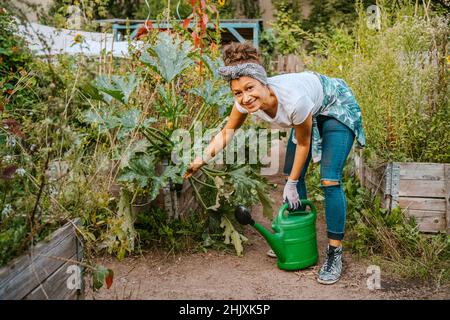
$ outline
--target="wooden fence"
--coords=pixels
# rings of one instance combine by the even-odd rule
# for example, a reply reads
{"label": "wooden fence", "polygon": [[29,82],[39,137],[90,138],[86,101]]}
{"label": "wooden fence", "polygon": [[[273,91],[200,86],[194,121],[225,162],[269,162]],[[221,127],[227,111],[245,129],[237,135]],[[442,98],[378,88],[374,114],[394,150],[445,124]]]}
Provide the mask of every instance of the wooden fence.
{"label": "wooden fence", "polygon": [[286,73],[294,73],[304,71],[305,67],[303,63],[300,58],[296,55],[292,54],[288,55],[278,55],[278,57],[273,61],[271,61],[271,67],[277,74]]}

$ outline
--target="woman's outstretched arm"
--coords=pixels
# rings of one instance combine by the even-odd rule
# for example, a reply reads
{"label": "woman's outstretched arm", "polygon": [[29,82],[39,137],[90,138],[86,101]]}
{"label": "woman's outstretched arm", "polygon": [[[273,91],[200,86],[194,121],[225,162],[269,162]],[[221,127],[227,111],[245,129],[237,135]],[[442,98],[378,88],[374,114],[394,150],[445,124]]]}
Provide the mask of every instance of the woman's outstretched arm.
{"label": "woman's outstretched arm", "polygon": [[228,120],[224,128],[214,137],[205,150],[202,157],[196,157],[193,161],[189,166],[184,178],[189,178],[205,164],[222,150],[229,142],[233,137],[237,129],[239,129],[246,119],[247,115],[239,112],[234,105],[233,107]]}

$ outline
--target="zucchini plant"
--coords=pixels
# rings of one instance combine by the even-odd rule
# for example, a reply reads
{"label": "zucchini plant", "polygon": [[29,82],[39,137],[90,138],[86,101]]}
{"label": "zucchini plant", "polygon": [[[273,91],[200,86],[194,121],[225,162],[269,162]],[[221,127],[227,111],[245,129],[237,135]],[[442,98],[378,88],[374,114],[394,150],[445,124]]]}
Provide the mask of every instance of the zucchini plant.
{"label": "zucchini plant", "polygon": [[[154,44],[146,44],[138,59],[140,67],[127,75],[99,76],[90,84],[85,87],[83,93],[92,100],[100,100],[100,107],[93,107],[84,113],[83,121],[92,125],[97,133],[105,138],[115,149],[111,160],[117,164],[117,174],[116,181],[121,184],[121,198],[119,202],[124,213],[124,198],[128,199],[130,206],[138,195],[144,195],[149,202],[156,198],[161,188],[183,183],[183,176],[186,171],[188,163],[175,163],[170,160],[178,142],[171,140],[171,134],[177,129],[186,129],[189,135],[193,135],[195,124],[201,122],[205,130],[216,127],[229,111],[233,101],[230,91],[214,70],[223,62],[203,53],[202,59],[208,67],[207,78],[202,82],[191,81],[197,74],[193,58],[197,53],[190,42],[165,33],[159,33]],[[196,197],[204,211],[216,211],[223,204],[234,205],[240,203],[251,205],[258,202],[263,204],[265,214],[270,218],[272,213],[271,202],[267,195],[268,186],[251,166],[226,165],[220,169],[211,165],[202,168],[203,177],[190,179]],[[246,239],[235,230],[231,221],[234,219],[223,216],[221,222],[226,243],[233,243],[238,254],[242,254],[242,240]],[[126,250],[131,252],[134,246],[128,239],[134,238],[135,233],[129,220],[135,219],[130,215],[123,214],[127,231],[118,242],[116,238],[110,240],[113,244],[127,241]],[[207,205],[201,195],[200,188],[213,188],[216,198],[214,205]],[[163,161],[169,162],[163,172],[158,172],[157,165]],[[145,101],[138,95],[144,91],[151,94],[150,101]],[[124,257],[124,251],[121,246],[117,251]]]}

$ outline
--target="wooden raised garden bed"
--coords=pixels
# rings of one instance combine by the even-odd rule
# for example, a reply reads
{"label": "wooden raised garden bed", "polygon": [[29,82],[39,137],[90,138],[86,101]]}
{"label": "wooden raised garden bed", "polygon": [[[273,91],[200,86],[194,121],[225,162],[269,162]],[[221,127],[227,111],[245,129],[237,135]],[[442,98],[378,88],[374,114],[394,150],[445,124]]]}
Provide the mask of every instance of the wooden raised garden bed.
{"label": "wooden raised garden bed", "polygon": [[[199,208],[199,204],[195,198],[194,191],[188,180],[184,180],[182,184],[172,184],[160,189],[157,197],[153,201],[149,201],[148,197],[143,197],[134,201],[132,208],[134,215],[144,211],[147,211],[155,207],[164,209],[170,218],[179,218],[184,217],[190,213],[188,212]],[[108,192],[115,198],[119,199],[121,187],[119,183],[113,183]],[[168,160],[162,160],[156,167],[156,172],[159,176],[168,167]],[[195,176],[200,177],[201,172]]]}
{"label": "wooden raised garden bed", "polygon": [[182,185],[175,185],[171,188],[169,187],[163,188],[158,196],[155,200],[159,207],[163,208],[168,212],[169,217],[173,218],[177,218],[184,217],[188,215],[190,210],[194,210],[199,207],[195,197],[194,192],[191,185],[186,179]]}
{"label": "wooden raised garden bed", "polygon": [[354,157],[357,175],[362,185],[371,191],[373,195],[378,194],[381,196],[383,206],[389,210],[399,206],[404,211],[407,216],[415,217],[420,231],[433,233],[440,232],[445,232],[450,233],[450,204],[449,200],[450,190],[450,164],[433,163],[401,162],[391,162],[381,165],[376,168],[371,168],[365,163],[362,153],[355,152]]}
{"label": "wooden raised garden bed", "polygon": [[[133,206],[133,210],[134,214],[150,209],[152,207],[156,207],[164,209],[169,217],[176,219],[187,216],[190,211],[198,209],[199,205],[195,198],[194,191],[188,180],[184,180],[182,184],[172,184],[160,189],[157,197],[153,201],[149,202],[147,198],[139,199]],[[168,161],[163,160],[157,165],[156,170],[157,174],[161,175],[168,165]],[[118,191],[115,193],[118,195],[121,187],[117,185]],[[202,173],[200,172],[195,176],[199,177]]]}
{"label": "wooden raised garden bed", "polygon": [[[82,266],[76,262],[81,262],[83,258],[83,251],[81,243],[77,235],[74,224],[80,225],[80,220],[78,219],[65,225],[53,233],[49,241],[41,241],[26,253],[16,258],[6,266],[0,269],[0,300],[38,299],[73,300],[83,298],[84,286],[82,279]],[[68,267],[73,266],[79,267],[81,277],[80,281],[81,289],[73,288],[68,283],[74,275],[73,269]]]}

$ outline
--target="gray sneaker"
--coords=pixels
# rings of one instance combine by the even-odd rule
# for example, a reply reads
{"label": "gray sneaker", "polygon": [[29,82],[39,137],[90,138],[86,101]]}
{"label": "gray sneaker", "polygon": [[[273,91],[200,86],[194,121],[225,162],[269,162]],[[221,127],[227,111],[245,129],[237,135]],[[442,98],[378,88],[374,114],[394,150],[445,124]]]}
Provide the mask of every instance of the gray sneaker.
{"label": "gray sneaker", "polygon": [[326,260],[319,271],[317,281],[322,284],[332,284],[336,282],[340,279],[342,271],[342,246],[332,249],[328,244],[326,256]]}
{"label": "gray sneaker", "polygon": [[275,253],[271,248],[268,252],[267,250],[267,254],[266,252],[267,256],[268,256],[272,258],[277,258],[276,254]]}

